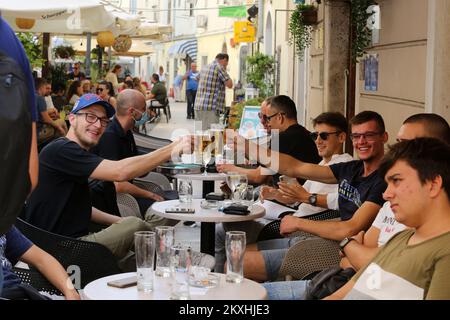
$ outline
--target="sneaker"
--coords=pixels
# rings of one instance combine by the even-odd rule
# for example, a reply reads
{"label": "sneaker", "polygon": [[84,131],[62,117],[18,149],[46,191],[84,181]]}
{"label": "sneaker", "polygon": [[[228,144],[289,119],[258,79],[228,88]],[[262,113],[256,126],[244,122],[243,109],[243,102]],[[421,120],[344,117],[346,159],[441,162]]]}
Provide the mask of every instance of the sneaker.
{"label": "sneaker", "polygon": [[204,253],[193,251],[191,253],[191,259],[192,265],[197,266],[205,267],[210,269],[213,270],[215,266],[215,258],[212,256]]}

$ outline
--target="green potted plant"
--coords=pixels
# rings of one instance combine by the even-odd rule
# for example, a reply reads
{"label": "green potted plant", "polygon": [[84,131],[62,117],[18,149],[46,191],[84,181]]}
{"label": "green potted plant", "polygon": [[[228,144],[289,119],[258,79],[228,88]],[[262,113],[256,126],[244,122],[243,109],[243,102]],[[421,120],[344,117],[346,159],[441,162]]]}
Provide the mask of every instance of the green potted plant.
{"label": "green potted plant", "polygon": [[247,83],[252,83],[258,90],[258,97],[265,97],[273,95],[274,91],[273,75],[275,70],[275,61],[273,57],[268,55],[263,54],[257,51],[255,54],[246,58],[247,63],[246,78]]}
{"label": "green potted plant", "polygon": [[317,8],[312,5],[298,4],[295,10],[292,14],[289,23],[289,44],[294,46],[295,52],[299,59],[303,61],[304,52],[305,48],[309,47],[312,41],[312,32],[313,28],[312,25],[317,23]]}
{"label": "green potted plant", "polygon": [[23,46],[25,50],[28,59],[32,68],[38,68],[42,67],[44,61],[42,58],[42,45],[39,41],[39,38],[31,32],[18,32],[16,34]]}
{"label": "green potted plant", "polygon": [[371,45],[372,38],[372,34],[371,30],[367,27],[367,20],[372,14],[371,12],[367,13],[367,8],[372,5],[376,4],[374,0],[351,0],[351,23],[353,32],[353,36],[351,50],[351,54],[353,62],[355,62],[366,53],[365,49]]}
{"label": "green potted plant", "polygon": [[60,58],[63,59],[67,59],[72,58],[75,56],[75,52],[74,48],[70,45],[61,45],[54,48],[55,56]]}

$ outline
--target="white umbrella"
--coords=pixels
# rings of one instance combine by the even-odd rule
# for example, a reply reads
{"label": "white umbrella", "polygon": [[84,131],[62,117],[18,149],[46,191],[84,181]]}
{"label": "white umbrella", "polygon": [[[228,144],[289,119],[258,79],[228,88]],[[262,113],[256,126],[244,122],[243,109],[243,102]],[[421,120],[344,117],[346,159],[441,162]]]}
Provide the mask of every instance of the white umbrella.
{"label": "white umbrella", "polygon": [[[140,20],[137,15],[131,15],[113,7],[96,0],[0,0],[0,8],[3,17],[11,26],[16,31],[45,32],[63,34],[71,34],[96,33],[102,31],[111,31],[116,36],[120,34],[134,35],[139,28]],[[35,24],[31,29],[25,30],[18,28],[14,19],[21,18],[35,19]]]}

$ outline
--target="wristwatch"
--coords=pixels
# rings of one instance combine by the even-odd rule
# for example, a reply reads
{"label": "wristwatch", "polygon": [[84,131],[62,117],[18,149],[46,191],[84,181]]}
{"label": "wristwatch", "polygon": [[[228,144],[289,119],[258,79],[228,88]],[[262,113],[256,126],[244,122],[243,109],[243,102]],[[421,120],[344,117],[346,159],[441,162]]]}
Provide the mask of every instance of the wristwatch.
{"label": "wristwatch", "polygon": [[312,193],[309,197],[308,200],[310,205],[315,206],[316,206],[317,202],[317,195],[316,193]]}
{"label": "wristwatch", "polygon": [[345,247],[349,243],[353,240],[356,240],[353,238],[349,238],[347,237],[343,239],[339,244],[340,251],[343,252],[343,251]]}

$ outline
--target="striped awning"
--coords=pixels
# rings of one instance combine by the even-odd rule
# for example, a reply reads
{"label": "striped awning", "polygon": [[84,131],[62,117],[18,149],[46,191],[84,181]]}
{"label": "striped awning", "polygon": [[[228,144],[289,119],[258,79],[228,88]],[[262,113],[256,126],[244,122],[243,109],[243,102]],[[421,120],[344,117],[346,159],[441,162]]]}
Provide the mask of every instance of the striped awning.
{"label": "striped awning", "polygon": [[185,58],[187,54],[193,61],[197,61],[197,40],[196,39],[192,39],[188,40],[178,41],[169,48],[168,53],[169,57],[184,58]]}

